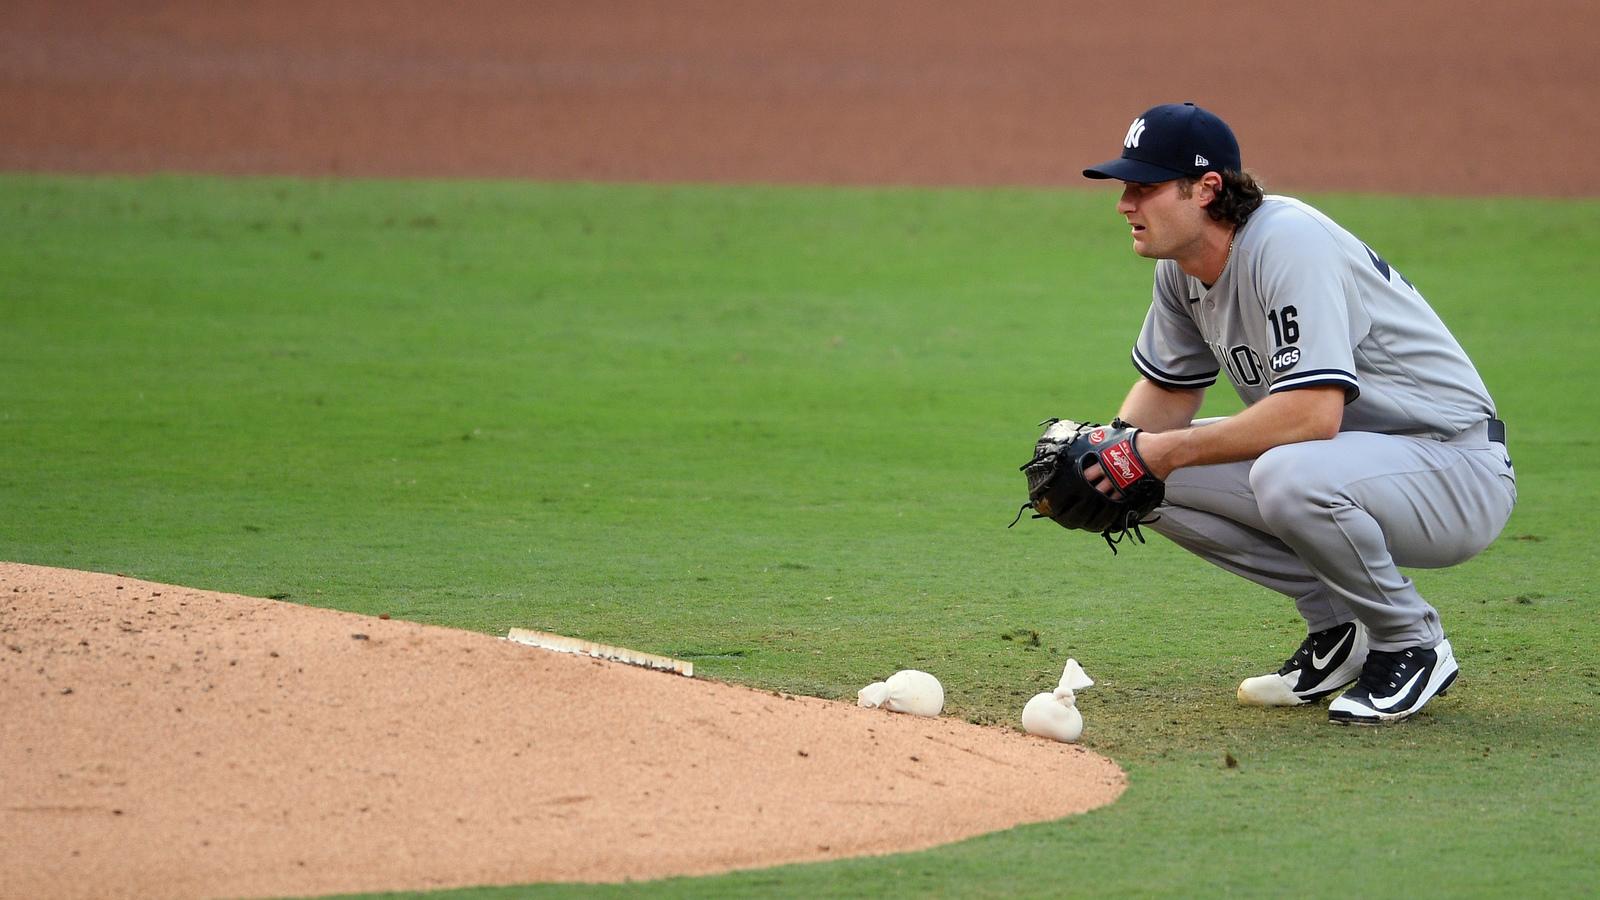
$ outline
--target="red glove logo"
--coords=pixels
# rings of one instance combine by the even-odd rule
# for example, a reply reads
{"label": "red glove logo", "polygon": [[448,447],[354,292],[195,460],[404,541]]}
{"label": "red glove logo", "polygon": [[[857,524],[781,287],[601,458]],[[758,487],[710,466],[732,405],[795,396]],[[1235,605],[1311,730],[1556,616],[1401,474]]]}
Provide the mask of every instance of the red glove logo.
{"label": "red glove logo", "polygon": [[1131,440],[1124,440],[1101,451],[1099,455],[1103,468],[1116,484],[1119,489],[1125,489],[1140,478],[1147,474],[1133,450]]}

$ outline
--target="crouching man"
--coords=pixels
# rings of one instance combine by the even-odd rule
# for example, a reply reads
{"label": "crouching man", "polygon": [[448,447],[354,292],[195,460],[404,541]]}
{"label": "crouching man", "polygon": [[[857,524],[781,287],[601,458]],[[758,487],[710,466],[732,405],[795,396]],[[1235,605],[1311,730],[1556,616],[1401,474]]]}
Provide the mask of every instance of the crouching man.
{"label": "crouching man", "polygon": [[[1468,356],[1414,286],[1378,254],[1313,207],[1287,197],[1267,196],[1243,169],[1237,140],[1222,119],[1190,103],[1147,110],[1128,130],[1120,158],[1086,170],[1086,177],[1124,182],[1117,210],[1128,221],[1136,254],[1156,260],[1153,300],[1131,356],[1141,376],[1121,406],[1120,417],[1140,429],[1135,446],[1153,475],[1166,481],[1165,501],[1147,526],[1221,568],[1292,598],[1309,629],[1303,645],[1277,672],[1244,680],[1239,699],[1249,705],[1284,706],[1316,702],[1355,682],[1329,704],[1330,722],[1367,725],[1404,719],[1449,687],[1459,671],[1438,615],[1398,567],[1436,568],[1459,564],[1485,549],[1502,530],[1516,503],[1514,473],[1492,399]],[[1193,421],[1204,394],[1223,372],[1248,408],[1212,424]],[[1095,468],[1088,477],[1107,493],[1115,489]]]}

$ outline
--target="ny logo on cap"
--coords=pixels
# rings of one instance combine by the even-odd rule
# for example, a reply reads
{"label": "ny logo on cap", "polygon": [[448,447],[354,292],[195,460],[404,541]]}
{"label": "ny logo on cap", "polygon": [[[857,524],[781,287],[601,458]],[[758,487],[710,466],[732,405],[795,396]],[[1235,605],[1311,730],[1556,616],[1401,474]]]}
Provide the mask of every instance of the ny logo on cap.
{"label": "ny logo on cap", "polygon": [[1125,148],[1137,148],[1139,144],[1146,127],[1144,118],[1140,117],[1131,124],[1124,141]]}

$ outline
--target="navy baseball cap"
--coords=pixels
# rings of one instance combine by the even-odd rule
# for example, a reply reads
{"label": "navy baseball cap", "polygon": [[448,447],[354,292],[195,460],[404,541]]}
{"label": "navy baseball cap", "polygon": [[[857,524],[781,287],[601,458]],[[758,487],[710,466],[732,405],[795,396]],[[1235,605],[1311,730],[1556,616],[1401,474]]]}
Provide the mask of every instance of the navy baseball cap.
{"label": "navy baseball cap", "polygon": [[1160,105],[1145,112],[1131,124],[1124,141],[1124,150],[1120,158],[1083,170],[1084,177],[1098,179],[1114,179],[1137,183],[1155,184],[1186,177],[1198,177],[1208,171],[1242,171],[1239,145],[1231,129],[1220,117],[1191,103]]}

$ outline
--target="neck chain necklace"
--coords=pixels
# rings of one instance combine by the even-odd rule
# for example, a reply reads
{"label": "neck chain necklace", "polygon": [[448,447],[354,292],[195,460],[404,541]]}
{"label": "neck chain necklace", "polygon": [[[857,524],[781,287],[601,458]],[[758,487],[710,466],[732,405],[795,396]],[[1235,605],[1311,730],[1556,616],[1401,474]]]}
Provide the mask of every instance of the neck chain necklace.
{"label": "neck chain necklace", "polygon": [[[1220,281],[1221,274],[1225,271],[1230,261],[1237,230],[1236,225],[1230,234],[1228,247],[1223,266],[1219,270],[1217,280]],[[1201,283],[1207,291],[1211,290],[1215,283],[1207,284],[1202,281]]]}

